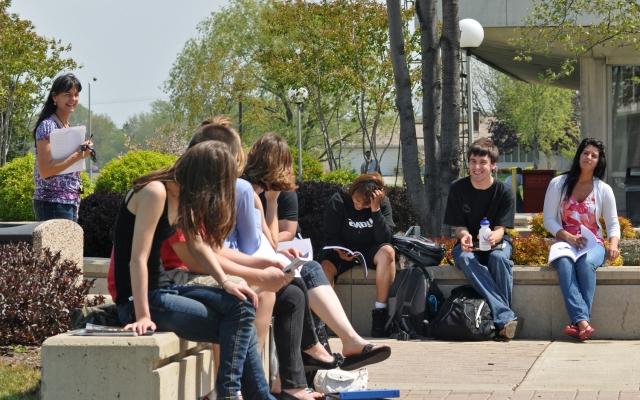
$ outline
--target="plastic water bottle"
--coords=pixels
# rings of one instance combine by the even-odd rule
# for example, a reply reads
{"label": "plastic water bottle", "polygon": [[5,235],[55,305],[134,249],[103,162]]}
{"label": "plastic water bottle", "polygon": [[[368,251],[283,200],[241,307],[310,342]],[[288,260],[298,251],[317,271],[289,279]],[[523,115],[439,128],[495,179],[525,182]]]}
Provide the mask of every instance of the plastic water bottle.
{"label": "plastic water bottle", "polygon": [[491,250],[491,246],[488,239],[491,233],[490,224],[489,220],[485,217],[480,221],[479,240],[479,250],[483,251],[487,251]]}

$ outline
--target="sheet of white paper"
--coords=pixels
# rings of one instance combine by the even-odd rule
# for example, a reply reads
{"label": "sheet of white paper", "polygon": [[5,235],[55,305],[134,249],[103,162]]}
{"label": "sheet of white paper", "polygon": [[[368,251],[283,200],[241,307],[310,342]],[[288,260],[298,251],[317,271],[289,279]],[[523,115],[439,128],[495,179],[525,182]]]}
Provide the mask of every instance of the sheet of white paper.
{"label": "sheet of white paper", "polygon": [[[70,155],[78,150],[80,146],[85,140],[86,126],[75,126],[75,127],[56,129],[51,132],[50,137],[50,143],[52,158],[55,160],[64,160]],[[85,169],[85,163],[84,159],[76,162],[57,175],[86,170]]]}
{"label": "sheet of white paper", "polygon": [[300,259],[309,260],[313,260],[313,249],[311,241],[308,237],[304,239],[296,239],[288,241],[279,242],[278,246],[278,250],[282,250],[290,248],[296,248],[301,254]]}

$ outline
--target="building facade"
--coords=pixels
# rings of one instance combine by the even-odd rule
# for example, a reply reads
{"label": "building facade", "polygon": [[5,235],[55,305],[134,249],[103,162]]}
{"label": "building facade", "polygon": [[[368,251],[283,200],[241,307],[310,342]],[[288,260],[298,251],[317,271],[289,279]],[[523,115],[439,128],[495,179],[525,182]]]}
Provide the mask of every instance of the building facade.
{"label": "building facade", "polygon": [[[640,196],[640,185],[634,185],[626,179],[628,169],[640,175],[640,53],[635,48],[611,46],[595,48],[580,58],[574,74],[557,82],[559,86],[579,90],[581,102],[581,128],[583,137],[594,137],[604,141],[607,151],[607,180],[614,190],[619,211],[623,214],[631,215],[634,211],[626,197]],[[534,54],[532,62],[528,63],[514,61],[515,49],[510,40],[516,36],[516,28],[523,26],[532,2],[528,0],[460,0],[460,18],[474,18],[484,27],[485,37],[481,46],[471,51],[474,56],[493,67],[525,81],[536,82],[539,74],[551,67],[559,67],[568,55],[557,49],[549,54]],[[585,17],[584,25],[590,21]]]}

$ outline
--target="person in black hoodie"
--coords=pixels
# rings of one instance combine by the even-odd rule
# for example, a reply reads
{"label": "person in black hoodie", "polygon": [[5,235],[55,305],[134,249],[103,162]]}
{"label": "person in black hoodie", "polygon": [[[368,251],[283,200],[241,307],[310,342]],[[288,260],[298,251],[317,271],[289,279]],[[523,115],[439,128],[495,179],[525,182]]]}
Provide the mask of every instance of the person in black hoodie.
{"label": "person in black hoodie", "polygon": [[324,217],[325,247],[320,255],[320,262],[329,281],[333,283],[338,275],[347,271],[362,261],[345,251],[338,249],[327,249],[326,246],[339,246],[362,254],[367,268],[376,269],[376,300],[372,314],[372,337],[386,337],[384,326],[387,319],[387,300],[390,287],[395,277],[395,253],[391,243],[394,224],[389,200],[385,195],[383,178],[377,173],[359,175],[351,185],[348,191],[341,190],[332,196],[325,210]]}

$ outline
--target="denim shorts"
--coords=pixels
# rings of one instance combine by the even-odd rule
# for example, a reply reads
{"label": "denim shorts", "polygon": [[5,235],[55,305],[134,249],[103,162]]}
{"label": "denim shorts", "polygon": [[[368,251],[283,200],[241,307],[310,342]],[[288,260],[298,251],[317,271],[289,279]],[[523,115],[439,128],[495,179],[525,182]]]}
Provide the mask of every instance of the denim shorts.
{"label": "denim shorts", "polygon": [[319,286],[326,285],[330,284],[321,266],[318,262],[314,261],[307,261],[303,266],[300,271],[301,277],[307,289],[310,290]]}
{"label": "denim shorts", "polygon": [[77,206],[74,204],[68,204],[43,201],[33,199],[33,208],[37,221],[45,221],[53,219],[68,219],[77,222]]}

